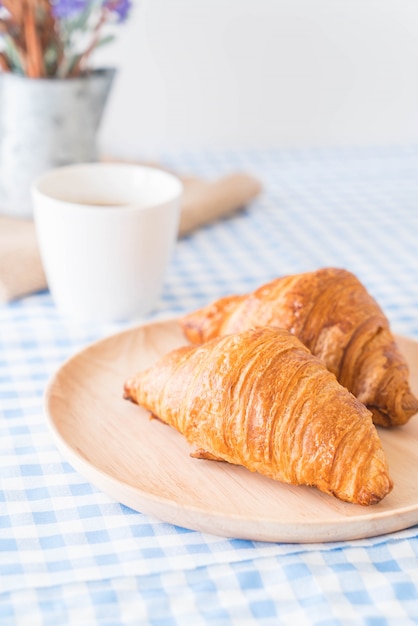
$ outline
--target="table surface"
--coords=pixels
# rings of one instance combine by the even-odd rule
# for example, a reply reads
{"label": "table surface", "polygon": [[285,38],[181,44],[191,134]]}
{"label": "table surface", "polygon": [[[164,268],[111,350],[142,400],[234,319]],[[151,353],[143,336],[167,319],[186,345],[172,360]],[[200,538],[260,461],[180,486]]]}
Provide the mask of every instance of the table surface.
{"label": "table surface", "polygon": [[[286,544],[235,540],[176,527],[127,508],[94,487],[68,463],[55,446],[43,412],[43,395],[47,382],[64,360],[90,343],[132,325],[133,320],[112,324],[81,323],[59,316],[47,292],[35,294],[0,308],[0,625],[90,625],[253,625],[312,624],[324,626],[346,624],[397,625],[418,623],[418,527],[379,537],[342,543]],[[234,216],[205,227],[178,241],[157,310],[146,321],[188,312],[225,294],[249,291],[276,276],[330,266],[346,267],[357,275],[385,310],[394,331],[418,340],[418,146],[167,154],[163,162],[177,171],[211,178],[240,169],[258,176],[265,187],[262,196]]]}

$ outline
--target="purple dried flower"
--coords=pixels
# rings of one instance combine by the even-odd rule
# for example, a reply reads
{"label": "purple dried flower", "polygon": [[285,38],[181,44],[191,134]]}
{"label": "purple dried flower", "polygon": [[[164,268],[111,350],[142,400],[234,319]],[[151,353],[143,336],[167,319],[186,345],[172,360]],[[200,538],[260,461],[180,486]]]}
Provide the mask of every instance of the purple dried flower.
{"label": "purple dried flower", "polygon": [[120,22],[125,21],[128,17],[131,6],[130,0],[52,0],[51,4],[53,7],[55,17],[60,20],[74,18],[90,8],[100,9],[105,8]]}
{"label": "purple dried flower", "polygon": [[84,11],[86,7],[86,0],[52,0],[51,4],[52,4],[54,14],[56,18],[60,20],[64,19],[68,19],[74,17]]}
{"label": "purple dried flower", "polygon": [[130,0],[106,0],[105,5],[112,13],[116,15],[119,22],[122,22],[126,20],[129,14],[131,8],[131,4]]}

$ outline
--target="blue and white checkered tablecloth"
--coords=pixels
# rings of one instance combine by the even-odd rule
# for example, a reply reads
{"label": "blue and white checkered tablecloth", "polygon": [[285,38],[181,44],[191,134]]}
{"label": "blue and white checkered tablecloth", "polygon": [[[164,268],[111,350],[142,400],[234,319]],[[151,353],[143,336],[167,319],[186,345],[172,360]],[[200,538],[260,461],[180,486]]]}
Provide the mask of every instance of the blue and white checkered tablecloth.
{"label": "blue and white checkered tablecloth", "polygon": [[[418,624],[418,527],[385,536],[339,544],[271,544],[221,538],[175,527],[131,510],[98,491],[66,462],[54,445],[43,415],[42,396],[48,379],[66,358],[98,338],[121,330],[125,324],[84,324],[60,317],[46,292],[0,307],[0,625],[101,625],[202,626],[312,624],[320,626],[363,624],[372,626]],[[418,146],[279,151],[166,154],[165,163],[176,170],[209,178],[241,169],[259,177],[265,186],[262,196],[235,216],[203,228],[178,242],[158,309],[148,320],[180,314],[228,293],[245,292],[277,276],[330,265],[344,267],[356,273],[384,308],[395,332],[418,338]]]}

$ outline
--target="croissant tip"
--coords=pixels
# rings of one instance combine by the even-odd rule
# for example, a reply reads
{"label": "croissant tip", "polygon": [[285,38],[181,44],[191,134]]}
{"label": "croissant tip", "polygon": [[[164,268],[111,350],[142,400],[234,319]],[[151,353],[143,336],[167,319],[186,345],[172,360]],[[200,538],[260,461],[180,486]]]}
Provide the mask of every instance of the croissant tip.
{"label": "croissant tip", "polygon": [[368,476],[359,492],[358,498],[359,504],[366,505],[376,505],[392,491],[394,484],[390,476],[389,475],[386,463],[379,454],[377,455],[372,462],[368,472]]}
{"label": "croissant tip", "polygon": [[135,401],[133,395],[132,390],[133,392],[133,379],[129,377],[124,384],[123,391],[123,398],[127,400],[129,400],[133,402]]}
{"label": "croissant tip", "polygon": [[418,398],[408,389],[401,391],[394,397],[398,400],[392,407],[369,404],[366,405],[368,409],[372,412],[375,425],[381,426],[388,428],[405,425],[412,417],[418,413]]}
{"label": "croissant tip", "polygon": [[393,483],[391,479],[387,476],[385,476],[371,489],[366,488],[359,493],[359,504],[368,506],[369,505],[375,505],[382,501],[393,489]]}
{"label": "croissant tip", "polygon": [[410,390],[406,390],[403,395],[402,400],[402,409],[404,413],[410,417],[418,413],[418,399]]}

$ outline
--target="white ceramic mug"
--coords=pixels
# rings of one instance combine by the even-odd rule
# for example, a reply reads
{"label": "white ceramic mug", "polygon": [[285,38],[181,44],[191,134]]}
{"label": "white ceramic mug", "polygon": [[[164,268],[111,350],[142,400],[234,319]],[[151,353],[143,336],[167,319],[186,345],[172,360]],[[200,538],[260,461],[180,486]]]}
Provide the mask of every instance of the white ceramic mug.
{"label": "white ceramic mug", "polygon": [[132,164],[92,163],[57,168],[44,173],[32,185],[34,218],[41,256],[52,297],[60,311],[66,315],[85,320],[110,321],[138,318],[153,311],[161,294],[164,278],[177,237],[183,185],[177,177],[160,169]]}

